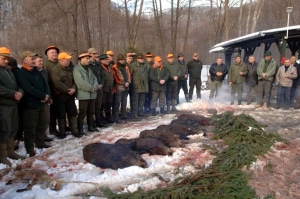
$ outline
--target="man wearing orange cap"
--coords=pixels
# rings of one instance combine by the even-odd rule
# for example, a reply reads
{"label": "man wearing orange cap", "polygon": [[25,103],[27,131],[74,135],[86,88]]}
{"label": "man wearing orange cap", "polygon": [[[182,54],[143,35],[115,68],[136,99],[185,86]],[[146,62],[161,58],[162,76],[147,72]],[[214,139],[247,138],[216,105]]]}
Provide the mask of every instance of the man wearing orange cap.
{"label": "man wearing orange cap", "polygon": [[88,67],[90,59],[90,54],[86,52],[80,54],[78,58],[79,62],[75,67],[73,71],[73,75],[75,83],[77,88],[76,97],[79,101],[78,127],[79,134],[82,135],[86,135],[83,130],[83,122],[85,117],[87,117],[88,131],[94,132],[98,130],[94,127],[94,119],[93,117],[95,113],[95,100],[97,96],[98,83],[97,79],[90,68]]}
{"label": "man wearing orange cap", "polygon": [[113,51],[109,50],[106,52],[106,53],[110,61],[110,65],[113,66],[115,63],[113,59],[114,58],[114,54]]}
{"label": "man wearing orange cap", "polygon": [[154,59],[154,64],[150,69],[150,88],[152,95],[151,104],[151,108],[152,116],[156,116],[157,115],[156,110],[157,105],[157,101],[159,98],[159,102],[160,112],[162,114],[166,114],[166,111],[164,110],[165,102],[165,97],[167,86],[167,82],[169,78],[169,73],[167,69],[163,66],[161,62],[163,60],[158,56],[157,55]]}
{"label": "man wearing orange cap", "polygon": [[[47,56],[47,59],[44,63],[43,67],[44,69],[49,75],[51,78],[51,72],[52,68],[58,64],[58,57],[59,49],[55,46],[48,46],[45,51],[45,55]],[[57,117],[55,105],[55,101],[54,100],[52,104],[50,104],[50,117],[49,130],[50,134],[51,134],[59,136],[59,133],[56,128],[56,123]],[[53,84],[51,83],[51,79],[49,79],[49,81],[50,89],[53,90]]]}
{"label": "man wearing orange cap", "polygon": [[193,54],[193,58],[192,60],[188,62],[187,66],[189,73],[189,100],[192,100],[193,95],[193,91],[196,84],[196,89],[197,99],[201,99],[201,87],[202,83],[201,80],[202,62],[199,58],[199,55],[196,53]]}
{"label": "man wearing orange cap", "polygon": [[47,128],[45,121],[47,117],[45,112],[46,110],[45,106],[48,106],[49,94],[46,82],[41,74],[35,66],[35,61],[37,54],[30,51],[23,51],[22,56],[23,64],[21,69],[16,73],[17,79],[25,94],[24,97],[23,110],[24,108],[23,118],[24,140],[26,150],[30,157],[35,156],[34,144],[36,148],[49,148],[49,145],[45,144],[44,139],[44,133]]}
{"label": "man wearing orange cap", "polygon": [[23,93],[22,89],[18,85],[16,79],[12,72],[7,68],[9,59],[11,56],[10,50],[5,47],[0,47],[0,111],[1,117],[0,121],[1,125],[0,136],[0,163],[5,164],[11,167],[11,163],[7,159],[7,157],[14,159],[24,159],[25,157],[19,155],[14,152],[14,138],[18,130],[18,108],[17,104],[19,100],[23,97]]}
{"label": "man wearing orange cap", "polygon": [[53,95],[56,102],[56,111],[58,119],[58,123],[60,135],[61,140],[66,137],[66,122],[65,118],[67,113],[69,120],[72,135],[76,137],[80,137],[83,135],[79,135],[77,125],[77,108],[75,104],[75,92],[76,88],[75,83],[73,77],[73,70],[69,67],[72,56],[71,56],[65,52],[61,52],[58,56],[58,64],[53,68],[51,73],[51,77],[53,84],[54,91]]}
{"label": "man wearing orange cap", "polygon": [[167,63],[163,66],[165,66],[169,73],[169,79],[167,82],[167,112],[169,115],[170,111],[170,102],[172,105],[172,112],[173,112],[177,111],[176,106],[176,102],[178,91],[178,79],[181,75],[180,67],[178,63],[176,62],[174,62],[174,55],[172,54],[168,54],[167,59]]}
{"label": "man wearing orange cap", "polygon": [[97,96],[95,102],[95,112],[96,126],[101,127],[107,127],[103,120],[103,114],[101,114],[101,108],[103,96],[104,75],[104,73],[100,64],[98,60],[99,60],[99,56],[97,50],[94,48],[90,48],[89,47],[88,52],[91,56],[89,63],[89,67],[93,72],[96,78],[97,78],[98,84]]}

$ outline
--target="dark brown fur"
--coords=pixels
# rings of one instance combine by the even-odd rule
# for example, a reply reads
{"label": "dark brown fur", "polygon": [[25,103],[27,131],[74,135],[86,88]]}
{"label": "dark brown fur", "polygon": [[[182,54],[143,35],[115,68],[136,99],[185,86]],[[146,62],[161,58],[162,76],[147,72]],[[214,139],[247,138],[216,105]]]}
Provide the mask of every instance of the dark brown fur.
{"label": "dark brown fur", "polygon": [[97,143],[93,143],[88,145],[83,148],[83,156],[86,161],[99,167],[104,168],[109,168],[114,169],[123,168],[135,165],[140,167],[147,168],[148,166],[145,160],[143,159],[129,147],[125,145],[121,144],[113,144]]}
{"label": "dark brown fur", "polygon": [[215,124],[210,120],[211,119],[204,117],[206,116],[201,115],[191,114],[182,114],[178,116],[178,119],[182,120],[186,120],[198,122],[201,126],[211,126]]}

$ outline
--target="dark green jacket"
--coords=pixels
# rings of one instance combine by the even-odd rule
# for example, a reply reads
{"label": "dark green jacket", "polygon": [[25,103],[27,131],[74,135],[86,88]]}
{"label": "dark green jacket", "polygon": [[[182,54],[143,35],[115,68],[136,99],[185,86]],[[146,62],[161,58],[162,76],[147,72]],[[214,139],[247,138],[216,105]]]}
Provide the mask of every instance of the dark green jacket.
{"label": "dark green jacket", "polygon": [[22,67],[21,69],[16,72],[16,77],[19,84],[24,91],[23,101],[24,109],[33,109],[40,108],[43,104],[46,104],[40,101],[45,99],[46,95],[49,95],[49,93],[46,82],[40,72],[35,67],[30,71]]}
{"label": "dark green jacket", "polygon": [[51,61],[47,59],[48,60],[44,61],[43,66],[44,70],[51,76],[51,71],[58,63],[58,61],[54,62]]}
{"label": "dark green jacket", "polygon": [[103,92],[110,93],[112,93],[114,90],[114,78],[112,68],[112,66],[110,65],[106,66],[102,65],[101,66],[104,76]]}
{"label": "dark green jacket", "polygon": [[53,93],[51,89],[50,88],[50,80],[49,82],[50,78],[50,77],[48,73],[43,69],[41,70],[40,71],[40,72],[44,79],[47,86],[47,88],[49,93],[50,99],[53,99]]}
{"label": "dark green jacket", "polygon": [[100,64],[98,61],[90,61],[89,63],[89,67],[93,72],[97,79],[98,83],[99,84],[103,85],[104,83],[104,74]]}
{"label": "dark green jacket", "polygon": [[21,92],[24,94],[22,89],[18,86],[17,81],[13,73],[8,68],[0,66],[0,105],[13,105],[17,104],[17,102],[14,98],[15,92]]}
{"label": "dark green jacket", "polygon": [[174,82],[174,76],[177,76],[179,78],[181,75],[180,67],[178,63],[176,62],[172,62],[174,63],[166,62],[168,63],[164,64],[164,67],[168,70],[169,76],[169,80],[173,80]]}
{"label": "dark green jacket", "polygon": [[[159,91],[166,91],[167,83],[167,82],[169,78],[169,74],[168,70],[164,67],[162,65],[162,68],[158,68],[152,67],[150,69],[150,81],[151,79],[150,88],[151,92],[154,91],[158,92]],[[165,80],[165,82],[164,84],[160,84],[159,81],[161,80]]]}
{"label": "dark green jacket", "polygon": [[149,92],[148,83],[148,75],[149,77],[147,65],[144,63],[142,63],[142,64],[136,61],[132,63],[130,67],[130,71],[132,79],[132,84],[133,92],[138,93],[140,93]]}
{"label": "dark green jacket", "polygon": [[183,59],[183,62],[179,62],[178,60],[178,64],[180,69],[181,74],[179,78],[179,80],[184,80],[188,79],[183,76],[188,75],[187,65]]}
{"label": "dark green jacket", "polygon": [[[245,75],[246,77],[248,73],[248,70],[245,63],[244,62],[236,63],[235,61],[235,63],[231,65],[229,70],[228,77],[228,82],[237,83],[243,83],[245,79]],[[242,75],[238,74],[241,72],[245,73]]]}
{"label": "dark green jacket", "polygon": [[76,87],[73,76],[73,71],[70,67],[64,68],[60,63],[57,65],[52,69],[51,76],[52,81],[54,90],[54,95],[64,94],[68,95],[69,89],[72,88],[76,90]]}
{"label": "dark green jacket", "polygon": [[202,62],[198,59],[199,60],[194,60],[194,59],[190,61],[189,61],[187,65],[188,71],[190,75],[190,78],[201,79],[201,75],[202,67],[203,69]]}

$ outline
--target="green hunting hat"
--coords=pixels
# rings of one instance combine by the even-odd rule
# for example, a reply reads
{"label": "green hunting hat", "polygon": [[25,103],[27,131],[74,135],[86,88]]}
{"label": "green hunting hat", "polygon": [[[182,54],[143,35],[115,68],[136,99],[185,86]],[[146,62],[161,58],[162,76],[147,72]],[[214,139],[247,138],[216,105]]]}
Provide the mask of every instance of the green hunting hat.
{"label": "green hunting hat", "polygon": [[105,59],[109,58],[108,57],[108,55],[107,54],[103,54],[99,56],[99,58],[100,60]]}
{"label": "green hunting hat", "polygon": [[272,52],[268,51],[266,51],[264,55],[265,56],[272,56]]}

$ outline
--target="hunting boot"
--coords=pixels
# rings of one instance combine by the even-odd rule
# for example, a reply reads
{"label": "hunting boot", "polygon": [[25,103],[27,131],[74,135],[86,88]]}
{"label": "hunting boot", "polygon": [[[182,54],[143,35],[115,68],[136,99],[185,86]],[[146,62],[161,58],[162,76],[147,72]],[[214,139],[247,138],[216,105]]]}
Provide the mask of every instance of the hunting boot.
{"label": "hunting boot", "polygon": [[167,100],[167,114],[170,114],[170,100]]}
{"label": "hunting boot", "polygon": [[90,116],[87,116],[88,131],[93,132],[97,132],[99,131],[95,128],[94,127],[94,118]]}
{"label": "hunting boot", "polygon": [[79,138],[83,136],[79,134],[78,129],[77,122],[77,118],[75,117],[70,117],[69,121],[70,123],[71,133],[74,137],[78,137]]}
{"label": "hunting boot", "polygon": [[117,110],[114,114],[114,120],[116,124],[117,122],[117,124],[121,122],[121,120],[119,118],[119,113]]}
{"label": "hunting boot", "polygon": [[78,117],[77,122],[78,132],[80,136],[84,136],[87,135],[83,130],[83,119],[79,119]]}
{"label": "hunting boot", "polygon": [[162,114],[166,114],[167,112],[163,109],[165,108],[160,108],[160,113]]}
{"label": "hunting boot", "polygon": [[180,102],[179,99],[179,95],[177,95],[176,104],[177,106]]}
{"label": "hunting boot", "polygon": [[176,104],[176,99],[172,99],[172,112],[178,112],[178,110],[176,109],[176,105],[175,102]]}
{"label": "hunting boot", "polygon": [[11,158],[12,159],[16,159],[16,160],[20,159],[22,160],[26,158],[25,156],[21,156],[15,153],[14,148],[14,138],[9,138],[8,142],[7,143],[7,157]]}
{"label": "hunting boot", "polygon": [[238,105],[242,105],[241,100],[238,100]]}
{"label": "hunting boot", "polygon": [[109,123],[114,123],[114,119],[113,118],[110,110],[105,112],[107,121]]}
{"label": "hunting boot", "polygon": [[189,94],[185,94],[185,98],[187,103],[190,103]]}
{"label": "hunting boot", "polygon": [[7,143],[0,143],[0,163],[8,165],[10,167],[12,166],[10,162],[8,161],[7,156]]}
{"label": "hunting boot", "polygon": [[65,118],[61,119],[58,119],[59,133],[60,131],[59,137],[62,139],[66,138],[66,135],[67,137],[65,126],[66,128],[66,123]]}
{"label": "hunting boot", "polygon": [[232,100],[230,104],[230,105],[234,105],[234,101]]}
{"label": "hunting boot", "polygon": [[152,116],[157,116],[157,114],[156,109],[151,109],[151,112]]}

